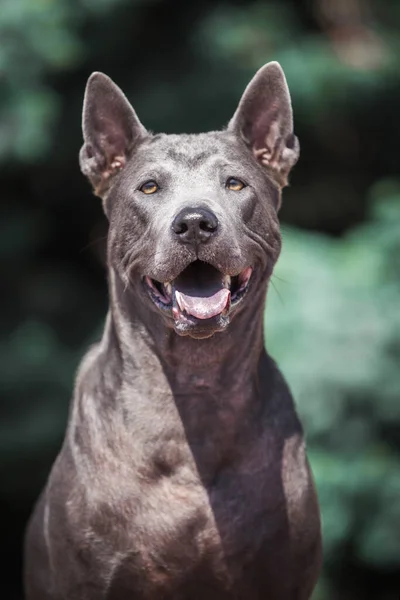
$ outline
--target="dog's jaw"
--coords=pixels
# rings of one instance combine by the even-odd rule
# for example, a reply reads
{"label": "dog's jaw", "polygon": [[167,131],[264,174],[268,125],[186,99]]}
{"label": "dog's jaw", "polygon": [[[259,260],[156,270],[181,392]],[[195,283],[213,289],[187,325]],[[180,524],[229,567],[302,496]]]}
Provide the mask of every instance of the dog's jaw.
{"label": "dog's jaw", "polygon": [[246,267],[235,275],[224,274],[210,264],[199,261],[194,261],[171,281],[161,282],[155,280],[148,276],[143,276],[143,283],[150,302],[165,316],[172,320],[175,332],[180,335],[188,335],[195,338],[211,337],[216,332],[225,330],[228,326],[234,313],[245,297],[248,291],[253,271],[253,267]]}

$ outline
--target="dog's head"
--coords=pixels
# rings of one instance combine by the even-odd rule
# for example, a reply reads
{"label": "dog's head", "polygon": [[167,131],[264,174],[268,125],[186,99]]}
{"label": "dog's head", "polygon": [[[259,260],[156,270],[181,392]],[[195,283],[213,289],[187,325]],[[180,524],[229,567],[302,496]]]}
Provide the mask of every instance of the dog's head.
{"label": "dog's head", "polygon": [[154,135],[146,130],[121,90],[105,75],[94,72],[87,84],[83,114],[84,143],[80,155],[81,169],[91,182],[97,195],[101,196],[109,222],[109,263],[129,290],[156,315],[182,335],[207,337],[226,328],[232,318],[245,307],[250,296],[264,290],[280,251],[281,241],[277,216],[283,187],[299,153],[298,141],[293,132],[291,101],[283,71],[277,63],[269,63],[259,70],[248,86],[226,130],[195,135]]}

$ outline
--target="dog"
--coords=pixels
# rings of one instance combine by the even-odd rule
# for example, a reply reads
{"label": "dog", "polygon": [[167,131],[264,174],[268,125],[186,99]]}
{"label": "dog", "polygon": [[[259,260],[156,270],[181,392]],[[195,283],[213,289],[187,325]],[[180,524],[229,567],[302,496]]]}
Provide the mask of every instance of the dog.
{"label": "dog", "polygon": [[28,526],[25,544],[25,591],[27,600],[309,600],[321,567],[321,538],[318,502],[307,458],[302,430],[288,386],[264,348],[263,318],[267,286],[282,246],[278,216],[282,190],[299,155],[299,143],[293,132],[291,100],[281,65],[272,61],[258,71],[247,87],[233,116],[225,130],[193,135],[152,134],[145,129],[122,91],[105,74],[92,73],[86,88],[83,112],[83,143],[79,164],[102,202],[109,224],[107,251],[110,305],[101,342],[90,349],[79,368],[64,442]]}

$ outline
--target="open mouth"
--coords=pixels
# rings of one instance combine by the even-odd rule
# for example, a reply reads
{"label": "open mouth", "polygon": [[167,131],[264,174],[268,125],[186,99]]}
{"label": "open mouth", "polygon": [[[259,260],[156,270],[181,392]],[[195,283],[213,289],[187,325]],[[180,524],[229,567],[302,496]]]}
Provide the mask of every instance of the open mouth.
{"label": "open mouth", "polygon": [[154,303],[161,308],[171,311],[176,325],[197,324],[201,321],[213,320],[227,316],[231,308],[240,302],[247,290],[252,273],[252,268],[248,267],[236,276],[230,276],[222,273],[210,264],[196,260],[185,269],[172,281],[163,283],[146,276],[144,280],[149,293]]}

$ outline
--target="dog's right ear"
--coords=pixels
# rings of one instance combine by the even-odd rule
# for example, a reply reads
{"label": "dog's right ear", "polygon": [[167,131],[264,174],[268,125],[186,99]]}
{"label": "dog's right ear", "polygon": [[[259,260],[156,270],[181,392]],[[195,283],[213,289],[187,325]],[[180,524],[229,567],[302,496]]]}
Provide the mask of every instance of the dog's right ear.
{"label": "dog's right ear", "polygon": [[101,196],[106,192],[113,177],[117,173],[124,167],[135,144],[149,134],[139,120],[134,110],[121,90],[109,77],[96,71],[90,77],[87,83],[84,100],[82,124],[84,143],[79,156],[81,170],[89,179],[96,195]]}
{"label": "dog's right ear", "polygon": [[241,99],[238,107],[228,126],[228,130],[233,131],[241,137],[251,150],[258,163],[267,169],[280,187],[287,185],[288,174],[299,157],[299,142],[293,132],[293,119],[291,101],[288,87],[284,73],[280,65],[276,62],[269,62],[257,72],[247,87]]}

